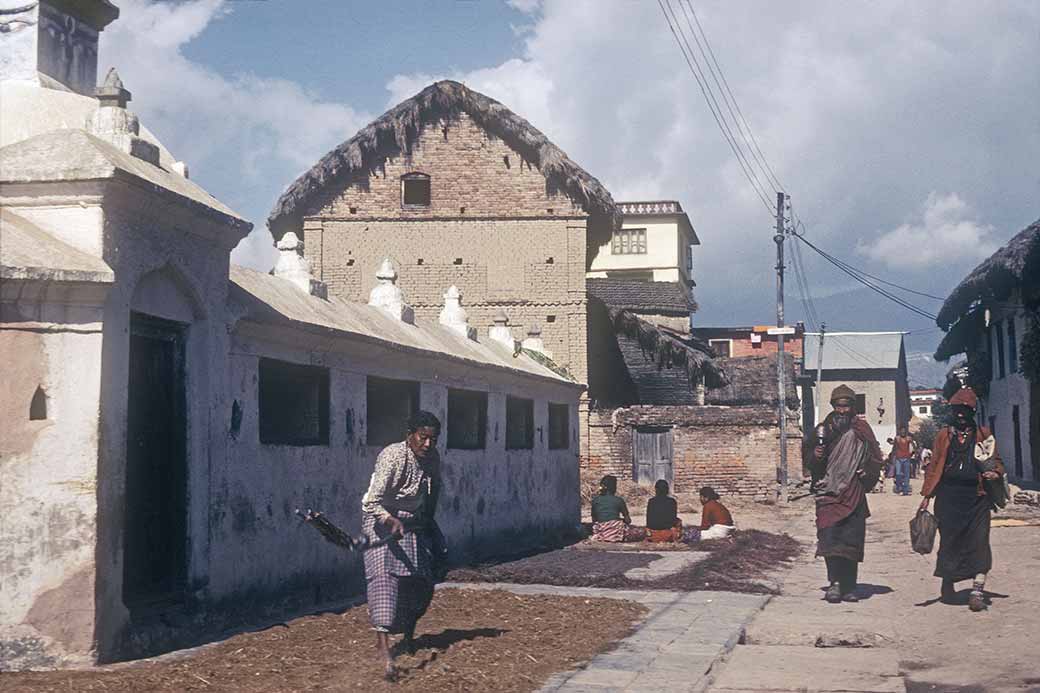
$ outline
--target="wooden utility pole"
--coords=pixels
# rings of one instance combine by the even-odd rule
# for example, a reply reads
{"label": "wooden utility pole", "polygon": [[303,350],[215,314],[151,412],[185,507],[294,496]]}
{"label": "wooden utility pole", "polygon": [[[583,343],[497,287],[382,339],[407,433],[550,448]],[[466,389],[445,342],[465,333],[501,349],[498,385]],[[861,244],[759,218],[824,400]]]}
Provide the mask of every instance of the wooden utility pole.
{"label": "wooden utility pole", "polygon": [[777,480],[778,485],[777,496],[778,502],[786,503],[788,499],[786,408],[784,344],[784,229],[784,205],[786,197],[783,192],[777,192],[776,213],[776,234],[774,238],[777,250],[777,338],[778,342],[777,361],[778,401],[777,407],[780,432],[780,453]]}
{"label": "wooden utility pole", "polygon": [[820,404],[822,397],[822,372],[823,354],[825,334],[825,323],[821,323],[820,329],[818,351],[816,369],[816,391],[814,421],[814,426],[819,425],[820,421]]}

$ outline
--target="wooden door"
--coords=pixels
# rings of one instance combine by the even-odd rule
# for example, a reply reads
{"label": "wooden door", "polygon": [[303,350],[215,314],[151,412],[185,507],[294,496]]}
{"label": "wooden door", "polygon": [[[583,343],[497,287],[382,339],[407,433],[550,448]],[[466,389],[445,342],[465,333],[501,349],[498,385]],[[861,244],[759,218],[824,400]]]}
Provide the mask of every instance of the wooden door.
{"label": "wooden door", "polygon": [[672,429],[658,428],[637,428],[633,433],[633,478],[639,484],[652,486],[659,480],[663,479],[671,485],[673,478],[672,445]]}
{"label": "wooden door", "polygon": [[123,594],[126,605],[138,605],[180,599],[186,579],[187,531],[186,483],[187,479],[184,377],[184,325],[134,313],[131,318],[129,363],[124,542],[124,569]]}

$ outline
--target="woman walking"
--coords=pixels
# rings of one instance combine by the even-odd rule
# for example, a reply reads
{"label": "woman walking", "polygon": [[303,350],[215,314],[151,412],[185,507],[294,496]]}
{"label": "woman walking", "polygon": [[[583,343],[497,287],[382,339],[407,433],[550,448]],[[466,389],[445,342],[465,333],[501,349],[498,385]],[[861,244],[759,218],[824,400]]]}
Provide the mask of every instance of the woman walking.
{"label": "woman walking", "polygon": [[990,516],[992,505],[986,493],[984,481],[1000,478],[1004,471],[991,430],[975,425],[976,395],[970,388],[962,388],[950,400],[953,423],[936,434],[932,459],[926,471],[921,493],[924,497],[919,509],[926,511],[932,498],[936,498],[935,513],[940,535],[940,543],[934,575],[942,579],[940,597],[943,603],[955,603],[955,582],[972,579],[973,583],[968,603],[972,612],[986,609],[983,592],[987,575],[993,565],[990,543]]}

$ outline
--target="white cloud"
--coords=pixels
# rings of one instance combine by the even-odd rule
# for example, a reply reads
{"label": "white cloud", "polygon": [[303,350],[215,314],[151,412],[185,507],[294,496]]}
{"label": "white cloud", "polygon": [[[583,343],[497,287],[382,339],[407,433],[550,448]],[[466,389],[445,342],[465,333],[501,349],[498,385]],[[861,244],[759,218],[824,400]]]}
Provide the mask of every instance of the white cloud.
{"label": "white cloud", "polygon": [[115,65],[134,98],[131,106],[177,158],[187,161],[194,180],[255,223],[254,231],[233,251],[233,261],[267,270],[276,254],[265,226],[266,215],[283,185],[371,119],[347,104],[324,101],[290,80],[246,74],[228,78],[183,56],[182,47],[232,10],[220,0],[152,4],[139,0],[120,1],[120,18],[107,29],[101,42],[100,70]]}
{"label": "white cloud", "polygon": [[[942,219],[964,251],[946,273],[929,272],[924,264],[905,265],[896,280],[937,294],[949,290],[969,268],[963,264],[1035,219],[1035,161],[1040,155],[1040,131],[1034,123],[1040,108],[1040,72],[1020,69],[1040,62],[1034,28],[1040,21],[1040,4],[1022,0],[984,6],[930,2],[907,4],[891,0],[860,5],[851,15],[844,4],[798,0],[787,3],[734,3],[708,0],[695,7],[727,79],[767,158],[785,186],[812,240],[846,260],[853,260],[857,240],[875,236],[877,228],[895,229],[932,190],[968,190],[979,215],[1000,232],[950,208]],[[533,123],[621,199],[660,198],[680,199],[704,244],[697,251],[697,290],[702,322],[757,322],[772,314],[774,249],[771,214],[753,193],[708,110],[657,4],[612,0],[545,0],[534,14],[522,56],[492,67],[450,76],[498,99]],[[819,293],[848,288],[845,275],[807,255],[811,289]],[[431,82],[433,75],[400,75],[390,83],[394,103]],[[883,302],[864,310],[887,310]],[[931,229],[923,219],[912,225]],[[830,322],[848,316],[822,316]]]}
{"label": "white cloud", "polygon": [[955,193],[942,195],[932,191],[922,206],[920,219],[912,223],[904,223],[869,242],[859,241],[856,251],[895,270],[920,269],[953,264],[958,267],[965,262],[981,260],[994,252],[1000,246],[994,239],[994,227],[977,222],[970,207]]}

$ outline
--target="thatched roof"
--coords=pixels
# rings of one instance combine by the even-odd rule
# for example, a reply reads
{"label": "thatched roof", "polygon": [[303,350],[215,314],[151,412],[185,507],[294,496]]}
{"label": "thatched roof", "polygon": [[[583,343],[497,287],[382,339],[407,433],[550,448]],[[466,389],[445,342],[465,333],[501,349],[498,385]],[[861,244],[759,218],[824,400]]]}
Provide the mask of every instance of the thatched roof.
{"label": "thatched roof", "polygon": [[976,267],[950,294],[938,314],[937,325],[946,331],[970,309],[975,302],[981,300],[1004,300],[1015,287],[1040,288],[1040,219],[1019,233],[989,258]]}
{"label": "thatched roof", "polygon": [[268,226],[276,236],[286,220],[299,215],[313,196],[328,185],[359,171],[373,172],[385,162],[391,150],[408,153],[424,128],[445,120],[450,121],[461,112],[465,112],[484,130],[506,142],[530,163],[538,168],[550,184],[563,191],[590,215],[604,217],[612,221],[608,228],[620,224],[620,214],[609,192],[601,183],[578,165],[527,121],[498,102],[455,81],[446,80],[432,84],[413,97],[397,105],[321,158],[316,165],[296,179],[279,198],[268,218]]}
{"label": "thatched roof", "polygon": [[[734,406],[743,406],[767,404],[775,408],[778,397],[777,376],[777,359],[775,354],[740,357],[722,358],[717,359],[717,363],[726,373],[730,382],[724,387],[712,390],[706,394],[706,404]],[[793,353],[787,352],[784,359],[785,369],[785,398],[788,409],[797,409],[800,403],[795,383],[795,365]]]}
{"label": "thatched roof", "polygon": [[981,307],[977,307],[970,310],[951,326],[938,346],[933,358],[937,361],[945,361],[958,354],[963,353],[970,347],[974,345],[975,341],[985,330],[985,310]]}
{"label": "thatched roof", "polygon": [[657,327],[626,310],[611,310],[610,314],[614,325],[615,332],[637,340],[645,358],[654,360],[659,368],[681,366],[685,368],[691,384],[703,381],[707,390],[726,386],[730,382],[727,374],[715,360],[714,353],[708,345],[697,340],[681,337],[664,328]]}

